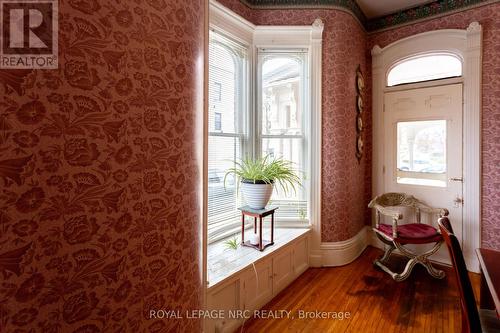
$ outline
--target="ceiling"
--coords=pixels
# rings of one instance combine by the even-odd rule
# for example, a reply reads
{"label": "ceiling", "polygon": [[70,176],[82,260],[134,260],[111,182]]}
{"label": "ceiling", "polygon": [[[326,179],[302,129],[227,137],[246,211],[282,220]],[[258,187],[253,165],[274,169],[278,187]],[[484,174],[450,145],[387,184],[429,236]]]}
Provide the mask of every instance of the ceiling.
{"label": "ceiling", "polygon": [[434,0],[355,0],[367,18],[370,19],[382,16],[400,11],[406,9],[414,7],[431,2]]}

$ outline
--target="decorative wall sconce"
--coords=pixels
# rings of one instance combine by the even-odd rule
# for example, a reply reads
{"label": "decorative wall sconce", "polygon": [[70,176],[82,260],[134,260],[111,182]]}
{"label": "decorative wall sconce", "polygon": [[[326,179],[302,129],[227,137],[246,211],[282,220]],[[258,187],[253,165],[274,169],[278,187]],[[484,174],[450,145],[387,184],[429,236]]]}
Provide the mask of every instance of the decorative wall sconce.
{"label": "decorative wall sconce", "polygon": [[365,87],[364,77],[363,76],[359,64],[356,73],[356,89],[357,93],[356,100],[356,130],[357,134],[356,139],[356,155],[358,162],[361,160],[363,153],[363,147],[364,145],[362,137],[363,127],[362,115],[364,106],[363,99],[363,94]]}

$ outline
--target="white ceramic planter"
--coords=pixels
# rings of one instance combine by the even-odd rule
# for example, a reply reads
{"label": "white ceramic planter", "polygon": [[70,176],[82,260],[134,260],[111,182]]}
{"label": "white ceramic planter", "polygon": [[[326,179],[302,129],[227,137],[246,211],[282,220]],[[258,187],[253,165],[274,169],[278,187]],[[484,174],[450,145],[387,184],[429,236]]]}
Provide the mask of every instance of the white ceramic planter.
{"label": "white ceramic planter", "polygon": [[271,197],[273,190],[273,184],[257,184],[241,182],[241,190],[244,200],[248,206],[254,209],[261,209],[265,208]]}

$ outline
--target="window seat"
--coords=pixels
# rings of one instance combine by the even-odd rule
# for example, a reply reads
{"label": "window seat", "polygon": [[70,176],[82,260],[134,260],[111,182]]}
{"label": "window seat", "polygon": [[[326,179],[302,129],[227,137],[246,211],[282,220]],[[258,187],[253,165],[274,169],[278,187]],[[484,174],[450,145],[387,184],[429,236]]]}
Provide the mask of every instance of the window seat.
{"label": "window seat", "polygon": [[[207,260],[208,282],[208,288],[212,288],[221,283],[235,274],[249,267],[254,263],[264,258],[297,239],[309,233],[311,228],[275,228],[274,232],[275,244],[267,248],[261,252],[252,248],[239,245],[236,250],[228,249],[224,242],[234,237],[229,237],[218,241],[208,245]],[[269,228],[263,228],[264,240],[270,233]],[[241,233],[236,236],[239,244],[241,241]],[[245,235],[250,236],[251,232],[246,232]]]}
{"label": "window seat", "polygon": [[[237,250],[227,250],[222,241],[209,245],[208,250],[208,271],[209,283],[206,298],[206,309],[222,313],[220,317],[206,318],[204,325],[204,331],[208,333],[223,332],[233,332],[244,323],[246,316],[234,316],[235,313],[252,313],[266,304],[304,272],[309,268],[309,242],[311,228],[275,228],[275,244],[261,252],[249,247],[243,247],[239,246]],[[265,229],[265,235],[271,230]]]}

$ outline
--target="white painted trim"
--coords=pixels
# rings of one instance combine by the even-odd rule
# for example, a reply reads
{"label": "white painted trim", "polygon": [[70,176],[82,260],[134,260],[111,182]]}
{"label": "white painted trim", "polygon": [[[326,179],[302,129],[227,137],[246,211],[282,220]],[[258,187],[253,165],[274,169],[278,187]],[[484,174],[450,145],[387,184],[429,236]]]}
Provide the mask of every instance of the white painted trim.
{"label": "white painted trim", "polygon": [[[310,95],[311,122],[310,126],[311,174],[311,189],[310,200],[311,204],[310,219],[310,224],[312,231],[310,246],[310,262],[312,267],[318,267],[322,266],[321,257],[321,188],[322,106],[322,35],[324,28],[322,20],[318,18],[309,26],[257,26],[241,17],[214,0],[210,0],[209,9],[209,28],[220,32],[249,47],[248,61],[249,65],[249,109],[253,111],[256,107],[255,99],[256,95],[255,83],[256,79],[256,68],[255,64],[257,49],[266,47],[297,48],[301,47],[309,49],[309,55]],[[254,117],[250,117],[249,122],[255,122]]]}
{"label": "white painted trim", "polygon": [[458,84],[463,83],[463,77],[455,77],[453,78],[441,79],[432,81],[412,83],[407,84],[388,87],[384,88],[384,92],[388,92],[403,91],[415,89],[432,87],[443,86],[454,84]]}
{"label": "white painted trim", "polygon": [[312,172],[310,181],[311,187],[310,206],[311,204],[310,218],[312,229],[312,233],[310,245],[310,266],[315,267],[321,266],[320,256],[321,232],[321,204],[322,154],[322,35],[324,24],[320,19],[316,19],[313,24],[311,34],[311,50],[310,54],[311,60],[310,64],[311,86],[311,130],[311,163],[310,167]]}
{"label": "white painted trim", "polygon": [[479,272],[479,263],[474,250],[480,247],[481,215],[481,115],[482,109],[481,100],[482,78],[482,28],[480,24],[476,22],[472,22],[466,30],[466,51],[464,59],[464,117],[463,115],[464,150],[463,159],[464,179],[463,198],[464,196],[463,225],[463,241],[462,245],[465,259],[469,269],[475,272]]}
{"label": "white painted trim", "polygon": [[355,260],[365,249],[370,243],[370,236],[371,227],[365,226],[353,237],[347,240],[338,242],[321,243],[320,250],[321,248],[322,266],[339,266],[348,264]]}
{"label": "white painted trim", "polygon": [[321,22],[320,26],[314,29],[314,24],[311,26],[256,26],[254,36],[254,43],[259,48],[274,47],[279,46],[285,48],[309,48],[311,45],[313,30],[320,30],[319,38],[321,41],[321,33],[323,29],[323,23]]}
{"label": "white painted trim", "polygon": [[[269,248],[270,252],[263,252],[261,257],[208,288],[207,293],[207,303],[206,310],[220,310],[224,311],[233,310],[248,310],[253,311],[259,309],[274,298],[281,291],[289,285],[304,272],[308,269],[309,265],[306,261],[297,260],[307,250],[300,246],[302,241],[309,242],[309,233],[305,233],[277,248],[273,247]],[[267,290],[269,294],[260,295],[258,299],[254,299],[249,302],[246,298],[248,294],[245,289],[247,281],[252,280],[259,284],[259,277],[256,272],[258,266],[268,266],[270,275],[267,276],[271,286]],[[245,318],[231,318],[225,311],[225,320],[217,320],[217,318],[204,318],[204,332],[208,333],[217,332],[234,332],[236,328],[244,324]],[[291,269],[284,273],[290,273],[291,277],[285,283],[278,286],[276,280],[281,277],[277,269],[276,262],[284,255],[290,255],[291,261]],[[219,292],[223,294],[222,299],[216,296]],[[267,277],[263,275],[260,277],[261,281]],[[231,286],[235,287],[231,292]],[[296,266],[298,262],[301,266]],[[224,304],[227,306],[220,306]]]}
{"label": "white painted trim", "polygon": [[254,55],[257,54],[257,50],[261,48],[305,48],[309,50],[309,62],[310,87],[308,90],[310,93],[309,104],[311,116],[310,127],[309,133],[311,142],[309,147],[311,160],[309,168],[311,172],[310,188],[310,223],[312,230],[312,235],[310,245],[310,265],[314,267],[321,267],[320,253],[321,233],[321,144],[322,140],[321,136],[322,106],[321,102],[322,94],[321,90],[322,86],[322,36],[324,25],[321,19],[316,19],[311,26],[256,26],[254,34]]}
{"label": "white painted trim", "polygon": [[254,34],[254,55],[259,48],[307,48],[309,51],[309,62],[310,87],[308,90],[310,93],[309,103],[311,116],[309,133],[310,137],[310,158],[311,160],[309,168],[311,171],[310,188],[310,224],[312,228],[312,235],[310,245],[310,265],[314,267],[321,267],[321,253],[320,249],[321,239],[321,167],[322,127],[322,37],[324,26],[323,21],[319,18],[315,20],[311,26],[256,26]]}
{"label": "white painted trim", "polygon": [[464,99],[463,118],[463,133],[464,143],[463,166],[464,181],[463,194],[464,198],[462,230],[464,256],[469,270],[476,272],[479,270],[479,264],[473,249],[480,247],[481,195],[481,93],[482,29],[480,23],[472,22],[466,30],[452,29],[439,30],[422,33],[399,40],[381,49],[377,44],[372,50],[372,80],[373,98],[372,102],[373,114],[373,148],[372,191],[374,196],[384,193],[383,171],[384,143],[383,127],[384,121],[384,92],[391,89],[386,87],[386,76],[390,68],[401,60],[420,55],[431,53],[447,53],[452,54],[460,58],[463,64]]}
{"label": "white painted trim", "polygon": [[216,1],[214,0],[210,0],[209,9],[209,25],[210,29],[221,32],[221,31],[225,34],[230,34],[232,38],[248,47],[252,45],[253,41],[253,36],[256,26],[239,15],[230,10]]}

